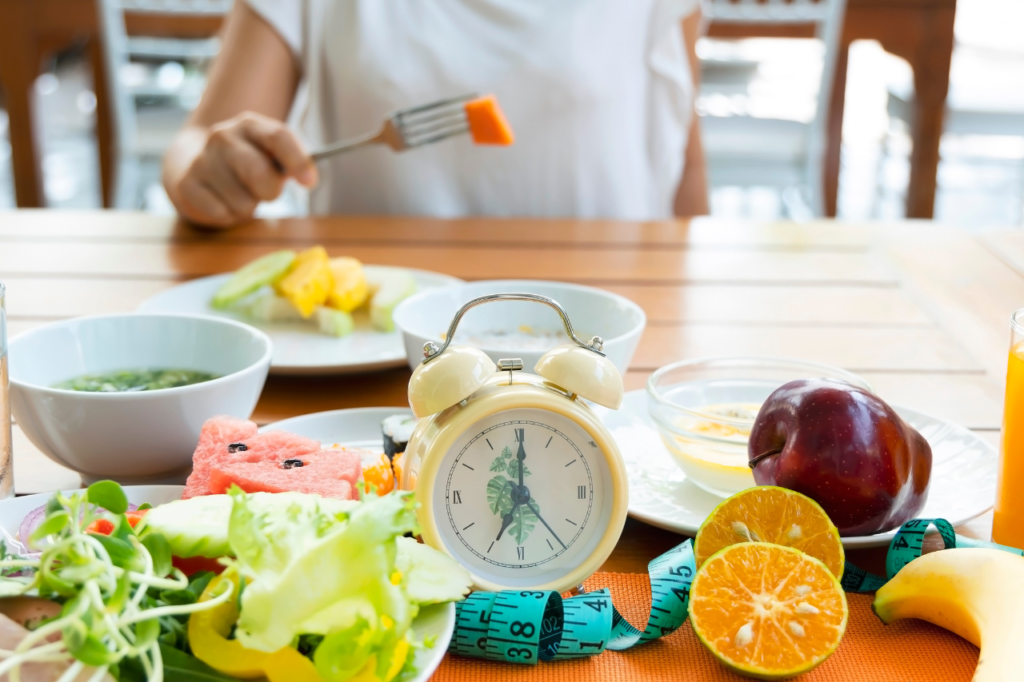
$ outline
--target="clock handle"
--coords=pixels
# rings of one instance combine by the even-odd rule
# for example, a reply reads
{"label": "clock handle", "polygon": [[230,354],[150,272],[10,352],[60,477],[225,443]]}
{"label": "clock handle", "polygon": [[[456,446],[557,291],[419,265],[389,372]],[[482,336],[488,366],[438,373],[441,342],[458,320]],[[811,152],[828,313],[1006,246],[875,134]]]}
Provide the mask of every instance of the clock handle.
{"label": "clock handle", "polygon": [[424,364],[437,357],[447,349],[453,338],[459,323],[466,312],[475,307],[487,303],[497,301],[524,301],[541,303],[554,309],[561,317],[566,332],[572,341],[580,347],[603,357],[603,340],[598,336],[593,336],[588,344],[576,336],[567,314],[560,304],[555,300],[545,296],[529,293],[498,293],[483,296],[470,300],[455,315],[448,329],[443,345],[439,346],[433,342],[429,342],[424,345]]}

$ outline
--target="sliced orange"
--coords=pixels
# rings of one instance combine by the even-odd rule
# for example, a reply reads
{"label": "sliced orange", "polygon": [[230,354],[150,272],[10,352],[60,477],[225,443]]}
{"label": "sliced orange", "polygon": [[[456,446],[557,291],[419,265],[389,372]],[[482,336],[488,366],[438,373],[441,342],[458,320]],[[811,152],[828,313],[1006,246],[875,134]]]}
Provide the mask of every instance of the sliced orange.
{"label": "sliced orange", "polygon": [[783,679],[803,674],[820,664],[836,650],[844,634],[848,618],[848,606],[840,583],[822,562],[795,549],[767,543],[748,542],[728,546],[709,558],[698,571],[691,588],[689,609],[691,624],[700,640],[723,665],[739,674],[768,680]]}
{"label": "sliced orange", "polygon": [[704,521],[694,541],[695,560],[698,567],[714,554],[732,544],[751,541],[772,543],[798,549],[822,561],[837,578],[842,576],[845,557],[838,531],[820,505],[803,494],[775,486],[758,486],[741,491],[719,504]]}

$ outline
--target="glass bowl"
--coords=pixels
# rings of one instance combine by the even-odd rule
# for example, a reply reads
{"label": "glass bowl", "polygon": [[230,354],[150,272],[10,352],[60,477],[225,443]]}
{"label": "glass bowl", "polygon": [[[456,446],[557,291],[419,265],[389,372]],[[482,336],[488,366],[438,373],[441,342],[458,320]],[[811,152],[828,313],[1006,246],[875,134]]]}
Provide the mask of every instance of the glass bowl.
{"label": "glass bowl", "polygon": [[747,444],[751,428],[762,403],[778,387],[792,380],[824,377],[841,380],[873,392],[869,384],[858,375],[836,367],[786,358],[723,357],[688,360],[661,367],[647,381],[649,411],[669,452],[688,477],[697,485],[715,495],[727,497],[755,484],[748,462]]}

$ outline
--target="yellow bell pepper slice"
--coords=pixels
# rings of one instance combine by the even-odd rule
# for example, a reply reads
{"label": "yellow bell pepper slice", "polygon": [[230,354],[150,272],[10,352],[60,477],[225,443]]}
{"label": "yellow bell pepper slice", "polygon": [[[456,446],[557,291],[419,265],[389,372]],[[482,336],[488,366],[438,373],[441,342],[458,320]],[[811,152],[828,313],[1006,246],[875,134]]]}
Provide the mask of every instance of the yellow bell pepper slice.
{"label": "yellow bell pepper slice", "polygon": [[291,647],[287,647],[271,654],[264,668],[264,673],[270,682],[296,682],[300,681],[323,682],[313,662],[308,658]]}
{"label": "yellow bell pepper slice", "polygon": [[292,303],[304,318],[310,318],[317,307],[325,303],[334,286],[334,281],[327,252],[322,246],[316,246],[299,253],[290,271],[275,286],[278,293]]}
{"label": "yellow bell pepper slice", "polygon": [[[189,617],[188,632],[190,645],[196,658],[225,674],[245,679],[264,677],[264,671],[271,654],[247,649],[238,641],[227,638],[238,618],[237,599],[233,597],[214,609],[194,613]],[[225,580],[233,582],[236,596],[239,588],[239,577],[236,571],[227,571],[210,581],[200,598],[200,602],[210,600],[220,584]]]}
{"label": "yellow bell pepper slice", "polygon": [[[323,682],[312,662],[293,648],[285,647],[271,654],[246,648],[237,640],[227,639],[232,627],[238,620],[237,600],[232,598],[216,608],[191,614],[188,624],[188,635],[193,654],[200,660],[221,672],[231,676],[246,679],[267,677],[272,682],[293,682],[299,680],[306,682]],[[229,570],[213,579],[207,586],[200,598],[200,602],[210,600],[223,580],[231,580],[234,585],[236,595],[239,585],[239,577],[236,571]]]}
{"label": "yellow bell pepper slice", "polygon": [[402,670],[410,651],[410,645],[407,639],[402,639],[397,644],[395,648],[390,666],[385,676],[383,682],[391,682]]}
{"label": "yellow bell pepper slice", "polygon": [[[227,639],[232,627],[238,619],[237,599],[231,598],[214,609],[193,613],[188,621],[188,635],[193,654],[200,660],[221,672],[238,678],[249,679],[266,677],[271,682],[324,682],[312,661],[292,647],[285,647],[273,653],[267,653],[246,648],[237,640]],[[382,681],[376,674],[377,656],[371,655],[362,670],[346,682],[390,682],[401,672],[410,650],[409,642],[403,638],[396,644],[389,667]],[[231,580],[237,595],[240,579],[236,571],[230,569],[210,581],[200,598],[200,602],[211,600],[224,580]]]}

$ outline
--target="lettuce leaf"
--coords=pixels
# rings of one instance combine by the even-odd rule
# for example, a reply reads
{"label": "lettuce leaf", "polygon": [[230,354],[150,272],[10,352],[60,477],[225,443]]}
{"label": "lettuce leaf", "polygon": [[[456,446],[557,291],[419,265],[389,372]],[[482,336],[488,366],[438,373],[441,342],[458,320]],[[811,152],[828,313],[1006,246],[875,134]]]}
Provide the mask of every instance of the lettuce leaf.
{"label": "lettuce leaf", "polygon": [[400,571],[408,598],[414,604],[421,605],[441,603],[459,600],[469,592],[471,581],[469,573],[450,557],[411,538],[400,537],[396,539],[397,545],[396,568]]}
{"label": "lettuce leaf", "polygon": [[237,638],[247,648],[272,652],[289,645],[301,634],[323,634],[350,627],[359,619],[365,620],[372,607],[376,622],[367,625],[388,629],[386,640],[404,637],[415,612],[395,570],[396,538],[416,529],[413,496],[409,493],[395,493],[382,497],[369,496],[347,513],[327,514],[318,506],[292,505],[272,516],[254,509],[248,496],[240,491],[231,492],[233,500],[228,536],[231,550],[237,558],[241,574],[252,581],[242,593],[241,612],[236,631]]}

